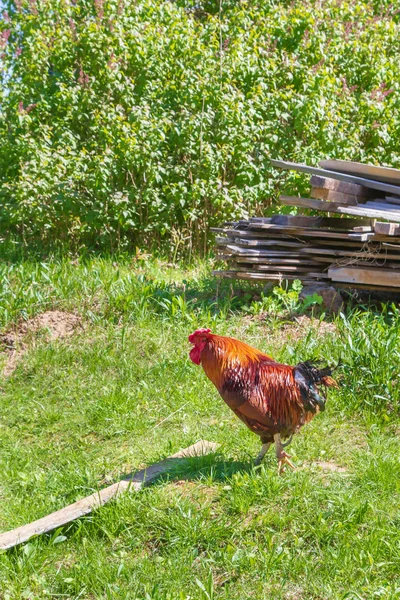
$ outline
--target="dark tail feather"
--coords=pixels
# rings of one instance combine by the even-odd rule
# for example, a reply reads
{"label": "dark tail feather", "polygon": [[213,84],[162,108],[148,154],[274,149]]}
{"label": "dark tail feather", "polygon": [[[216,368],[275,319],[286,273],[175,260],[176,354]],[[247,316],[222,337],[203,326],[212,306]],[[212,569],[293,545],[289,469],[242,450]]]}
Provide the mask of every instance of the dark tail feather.
{"label": "dark tail feather", "polygon": [[333,371],[338,368],[340,362],[334,367],[329,367],[319,368],[319,363],[307,361],[297,365],[294,369],[295,379],[299,386],[305,409],[314,413],[316,412],[318,407],[320,411],[325,410],[326,394],[320,392],[319,386],[330,387],[339,387],[337,383],[331,376]]}

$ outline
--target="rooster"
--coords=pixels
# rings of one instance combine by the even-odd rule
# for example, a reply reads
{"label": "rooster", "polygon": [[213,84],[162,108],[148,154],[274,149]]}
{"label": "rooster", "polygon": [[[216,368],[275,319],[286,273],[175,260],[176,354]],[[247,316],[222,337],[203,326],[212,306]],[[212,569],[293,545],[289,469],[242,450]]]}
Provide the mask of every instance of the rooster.
{"label": "rooster", "polygon": [[[286,465],[295,468],[284,448],[290,443],[293,435],[318,412],[325,410],[326,395],[320,391],[320,387],[339,387],[331,375],[333,370],[329,367],[321,369],[311,362],[303,362],[293,367],[285,364],[280,364],[264,353],[236,339],[212,334],[210,329],[198,329],[188,338],[193,347],[190,352],[189,357],[194,364],[202,366],[206,375],[215,386],[225,402],[252,432],[260,436],[262,447],[255,461],[258,465],[264,457],[270,446],[274,441],[278,463],[278,473],[282,472]],[[290,438],[286,444],[281,443],[285,438]]]}

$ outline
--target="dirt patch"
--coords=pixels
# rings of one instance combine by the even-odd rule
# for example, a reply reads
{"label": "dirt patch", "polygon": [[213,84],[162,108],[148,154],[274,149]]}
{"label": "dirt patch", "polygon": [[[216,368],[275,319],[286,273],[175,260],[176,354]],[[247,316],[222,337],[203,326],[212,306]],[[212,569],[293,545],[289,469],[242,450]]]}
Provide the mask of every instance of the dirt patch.
{"label": "dirt patch", "polygon": [[346,468],[338,465],[338,464],[333,461],[316,461],[312,464],[322,469],[325,473],[328,472],[334,472],[343,473],[348,472]]}
{"label": "dirt patch", "polygon": [[[313,330],[314,335],[320,337],[337,334],[338,330],[336,325],[332,322],[315,319],[313,319],[306,315],[300,315],[282,322],[282,325],[277,328],[272,329],[268,328],[268,335],[269,339],[274,338],[278,344],[285,344],[289,341],[296,341],[306,336],[310,330]],[[259,320],[268,321],[268,315],[260,315]]]}
{"label": "dirt patch", "polygon": [[2,373],[6,377],[10,376],[15,369],[20,358],[26,351],[31,341],[36,339],[39,333],[43,332],[45,339],[50,340],[59,339],[71,336],[77,328],[81,326],[81,318],[71,313],[56,310],[45,312],[26,321],[20,321],[16,326],[5,333],[0,335],[0,347],[7,355],[6,363]]}

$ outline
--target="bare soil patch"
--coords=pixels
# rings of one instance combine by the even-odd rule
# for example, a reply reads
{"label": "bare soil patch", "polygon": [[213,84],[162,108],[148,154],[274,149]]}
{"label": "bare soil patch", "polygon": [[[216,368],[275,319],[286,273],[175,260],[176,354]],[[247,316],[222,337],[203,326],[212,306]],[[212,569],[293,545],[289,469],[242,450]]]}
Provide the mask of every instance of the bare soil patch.
{"label": "bare soil patch", "polygon": [[29,342],[34,342],[39,333],[43,332],[45,339],[50,340],[66,338],[72,335],[78,327],[81,327],[81,318],[74,314],[57,310],[52,310],[43,313],[25,321],[20,321],[15,327],[0,335],[0,348],[7,354],[7,358],[3,373],[5,377],[11,376],[16,367],[18,362],[29,346]]}
{"label": "bare soil patch", "polygon": [[338,465],[338,464],[333,461],[316,461],[312,464],[322,469],[325,472],[334,472],[343,473],[348,472],[346,468]]}

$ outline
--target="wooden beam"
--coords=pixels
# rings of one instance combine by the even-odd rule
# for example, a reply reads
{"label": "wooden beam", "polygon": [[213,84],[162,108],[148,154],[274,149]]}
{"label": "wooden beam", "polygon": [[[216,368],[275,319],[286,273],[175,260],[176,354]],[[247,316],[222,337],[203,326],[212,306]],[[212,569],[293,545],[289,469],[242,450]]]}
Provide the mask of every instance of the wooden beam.
{"label": "wooden beam", "polygon": [[272,166],[289,170],[293,170],[310,174],[334,179],[363,186],[369,188],[386,192],[393,195],[400,196],[400,186],[395,185],[343,173],[328,170],[321,168],[311,167],[307,165],[285,161],[275,160],[271,160]]}
{"label": "wooden beam", "polygon": [[344,206],[337,203],[298,197],[282,196],[281,195],[280,200],[282,204],[292,206],[302,207],[329,212],[351,215],[368,218],[378,218],[400,222],[400,211],[391,211],[384,209],[375,209],[369,206],[367,207],[363,204],[356,206]]}
{"label": "wooden beam", "polygon": [[349,183],[330,178],[313,175],[310,181],[311,186],[317,188],[322,188],[345,194],[349,194],[363,197],[367,197],[370,192],[366,187],[351,183]]}
{"label": "wooden beam", "polygon": [[377,222],[375,225],[374,229],[377,234],[385,235],[390,236],[400,235],[400,228],[398,224],[397,223],[393,223]]}
{"label": "wooden beam", "polygon": [[338,282],[365,284],[372,286],[385,286],[393,288],[400,288],[400,272],[384,271],[381,267],[375,268],[345,267],[330,267],[328,273],[332,280]]}
{"label": "wooden beam", "polygon": [[193,457],[205,455],[216,450],[219,445],[203,440],[187,448],[182,450],[162,461],[126,477],[120,481],[47,516],[31,523],[0,535],[0,550],[5,550],[27,541],[34,536],[49,532],[88,514],[107,503],[113,498],[127,491],[137,491],[161,475],[170,471],[180,464],[183,460]]}
{"label": "wooden beam", "polygon": [[352,194],[348,194],[324,188],[311,187],[311,197],[328,201],[336,202],[341,203],[347,205],[358,205],[358,200],[362,197]]}

